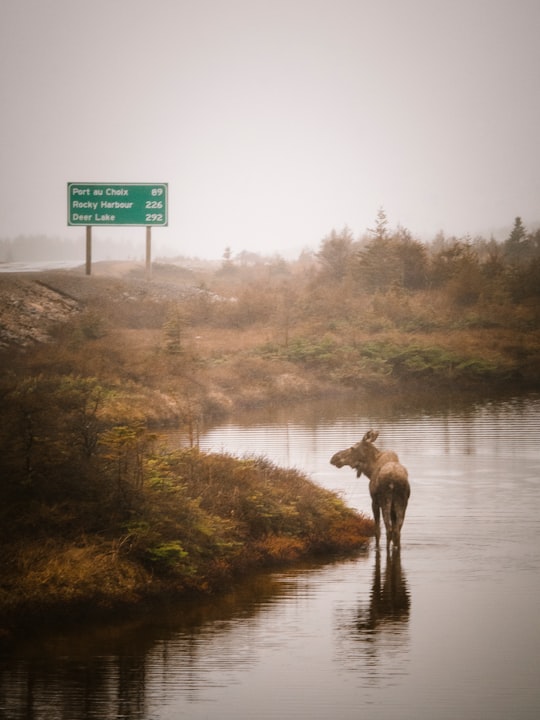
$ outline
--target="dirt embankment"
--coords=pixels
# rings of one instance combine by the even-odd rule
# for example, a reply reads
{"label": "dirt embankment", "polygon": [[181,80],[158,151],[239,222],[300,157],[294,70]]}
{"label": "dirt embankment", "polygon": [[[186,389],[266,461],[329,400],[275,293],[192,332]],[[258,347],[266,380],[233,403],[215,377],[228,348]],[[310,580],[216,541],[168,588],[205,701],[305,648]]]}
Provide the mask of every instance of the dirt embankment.
{"label": "dirt embankment", "polygon": [[166,279],[146,280],[144,268],[140,263],[130,262],[94,263],[92,276],[86,276],[83,268],[70,270],[18,273],[0,273],[0,347],[7,348],[11,346],[27,347],[37,342],[47,342],[50,338],[50,330],[56,325],[67,322],[83,310],[88,302],[96,299],[113,304],[138,300],[179,300],[190,291],[188,284]]}
{"label": "dirt embankment", "polygon": [[[121,383],[130,400],[133,414],[152,423],[176,422],[185,416],[204,415],[206,419],[228,415],[236,409],[260,406],[269,402],[289,402],[319,395],[323,391],[320,379],[287,362],[268,362],[251,353],[264,339],[259,328],[231,328],[185,318],[183,314],[199,306],[210,307],[213,314],[232,302],[208,290],[195,271],[172,265],[155,266],[151,279],[146,278],[144,265],[127,262],[95,263],[91,276],[86,276],[83,268],[72,270],[0,274],[0,349],[10,358],[10,349],[22,351],[27,361],[34,349],[56,367],[55,356],[67,367],[60,348],[79,342],[79,353],[69,364],[77,364],[79,373],[103,375],[105,363],[109,369],[115,363],[116,381]],[[172,320],[171,337],[167,336],[166,325]],[[82,327],[83,346],[79,341]]]}
{"label": "dirt embankment", "polygon": [[2,274],[0,278],[0,347],[9,347],[13,345],[26,346],[36,342],[43,342],[49,340],[48,331],[52,324],[64,322],[80,310],[80,303],[75,299],[46,285],[43,281],[32,275],[20,275]]}

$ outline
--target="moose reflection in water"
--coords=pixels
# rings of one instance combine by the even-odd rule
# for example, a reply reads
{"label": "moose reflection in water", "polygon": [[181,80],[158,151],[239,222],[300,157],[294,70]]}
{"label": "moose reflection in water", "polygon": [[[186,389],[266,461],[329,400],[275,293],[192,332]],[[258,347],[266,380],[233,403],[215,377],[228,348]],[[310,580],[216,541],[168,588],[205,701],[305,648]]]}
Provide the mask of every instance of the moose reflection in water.
{"label": "moose reflection in water", "polygon": [[369,430],[364,436],[362,440],[349,448],[335,453],[330,460],[331,464],[339,468],[347,465],[356,470],[359,478],[363,472],[369,479],[369,487],[375,524],[375,535],[378,549],[380,540],[380,516],[381,510],[386,530],[387,548],[389,553],[391,542],[397,550],[400,546],[400,536],[410,493],[407,470],[399,461],[397,454],[392,451],[382,451],[375,447],[374,442],[379,435],[378,431]]}
{"label": "moose reflection in water", "polygon": [[387,670],[392,666],[396,675],[406,672],[405,667],[408,656],[409,638],[408,634],[411,599],[405,575],[402,569],[399,549],[385,555],[385,567],[381,570],[381,552],[376,552],[369,603],[361,601],[357,606],[342,610],[339,614],[337,630],[341,641],[339,654],[341,662],[356,673],[360,672],[366,678],[376,677],[382,664]]}
{"label": "moose reflection in water", "polygon": [[399,550],[395,550],[386,556],[386,565],[383,579],[381,572],[380,552],[377,552],[369,607],[367,611],[361,608],[357,611],[356,630],[364,636],[370,636],[379,631],[385,630],[394,632],[399,631],[400,625],[408,621],[410,606],[410,596],[402,568]]}

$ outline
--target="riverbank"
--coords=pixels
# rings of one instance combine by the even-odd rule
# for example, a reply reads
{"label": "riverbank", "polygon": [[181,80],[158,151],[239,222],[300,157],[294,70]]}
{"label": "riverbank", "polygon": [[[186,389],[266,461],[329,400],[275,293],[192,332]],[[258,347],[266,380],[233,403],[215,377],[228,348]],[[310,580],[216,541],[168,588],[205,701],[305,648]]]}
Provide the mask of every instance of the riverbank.
{"label": "riverbank", "polygon": [[[22,620],[38,622],[60,613],[65,618],[118,611],[166,594],[213,592],[255,567],[291,562],[314,553],[352,552],[368,542],[370,523],[295,472],[270,467],[261,460],[243,460],[197,453],[197,438],[203,427],[245,409],[281,406],[318,397],[394,396],[411,392],[437,393],[517,391],[540,386],[540,337],[536,305],[447,307],[441,295],[346,293],[279,266],[277,272],[208,273],[176,266],[156,266],[150,282],[139,265],[107,264],[89,277],[79,270],[0,276],[0,358],[3,363],[0,473],[5,480],[0,490],[2,573],[0,611],[5,632]],[[187,450],[173,456],[156,447],[152,429],[166,425],[183,435]]]}
{"label": "riverbank", "polygon": [[322,489],[296,470],[282,469],[262,458],[235,458],[220,454],[203,454],[194,448],[172,454],[148,453],[142,461],[139,479],[127,472],[121,479],[104,458],[97,460],[81,486],[64,476],[61,488],[44,487],[45,478],[41,478],[42,487],[12,487],[7,502],[11,513],[2,512],[2,583],[0,587],[0,639],[51,622],[73,623],[85,618],[129,612],[158,599],[222,592],[236,579],[259,568],[290,564],[309,557],[355,552],[366,546],[373,533],[373,521],[348,507],[336,494]]}

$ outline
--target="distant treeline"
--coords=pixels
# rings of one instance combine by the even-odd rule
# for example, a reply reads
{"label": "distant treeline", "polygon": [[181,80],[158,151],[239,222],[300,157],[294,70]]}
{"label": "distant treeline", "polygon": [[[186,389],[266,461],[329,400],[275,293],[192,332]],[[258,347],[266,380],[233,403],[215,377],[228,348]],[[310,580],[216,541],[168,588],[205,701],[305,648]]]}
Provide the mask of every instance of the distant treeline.
{"label": "distant treeline", "polygon": [[[429,242],[420,242],[407,228],[390,229],[384,209],[380,208],[374,227],[355,239],[351,230],[346,226],[340,231],[333,230],[320,241],[319,252],[315,253],[304,249],[298,260],[306,265],[315,256],[335,279],[342,279],[351,272],[359,252],[364,258],[364,266],[376,264],[382,259],[396,268],[396,260],[401,257],[416,277],[416,280],[402,276],[396,280],[406,287],[412,279],[412,289],[416,289],[429,258],[439,255],[440,265],[456,256],[473,255],[480,264],[488,264],[497,261],[522,265],[540,257],[540,225],[532,229],[525,226],[520,217],[516,217],[512,228],[506,238],[496,240],[493,236],[487,239],[481,235],[458,237],[440,232]],[[24,261],[67,260],[85,260],[84,238],[73,240],[43,235],[20,235],[13,239],[0,238],[0,263]],[[108,238],[93,238],[93,258],[103,260],[130,259],[144,259],[144,249],[142,243]],[[222,256],[224,269],[253,265],[286,262],[278,255],[270,256],[244,250],[233,254],[231,247],[226,247]]]}
{"label": "distant treeline", "polygon": [[392,288],[399,288],[410,291],[444,288],[453,289],[453,300],[466,306],[477,302],[480,298],[491,299],[495,291],[500,296],[501,289],[507,290],[510,300],[519,302],[525,298],[540,295],[540,228],[530,232],[524,225],[520,217],[516,217],[511,231],[505,241],[499,242],[492,238],[488,240],[480,236],[448,237],[441,232],[429,243],[419,242],[406,228],[389,229],[385,213],[381,208],[377,217],[375,227],[357,241],[347,227],[338,232],[334,230],[322,241],[317,257],[327,280],[341,283],[345,281],[367,292],[385,292]]}
{"label": "distant treeline", "polygon": [[[20,235],[13,239],[0,239],[0,263],[14,262],[70,260],[85,262],[85,239],[83,234],[78,240],[69,240],[62,238],[43,235]],[[98,259],[137,259],[144,257],[144,243],[106,239],[92,238],[92,244],[93,258]]]}

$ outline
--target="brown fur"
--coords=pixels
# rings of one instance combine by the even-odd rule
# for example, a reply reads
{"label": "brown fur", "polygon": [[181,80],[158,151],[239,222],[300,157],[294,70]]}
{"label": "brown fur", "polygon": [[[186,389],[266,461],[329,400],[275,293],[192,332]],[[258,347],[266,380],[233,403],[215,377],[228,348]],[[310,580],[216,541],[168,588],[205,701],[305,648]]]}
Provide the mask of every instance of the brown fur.
{"label": "brown fur", "polygon": [[357,478],[363,473],[369,478],[369,489],[372,501],[372,507],[375,523],[375,534],[377,547],[379,547],[380,535],[380,513],[382,512],[386,532],[388,551],[392,542],[395,548],[400,548],[400,536],[410,493],[407,470],[399,461],[397,454],[392,451],[381,451],[373,444],[379,433],[369,429],[360,442],[333,455],[329,462],[339,468],[348,465],[357,471]]}

